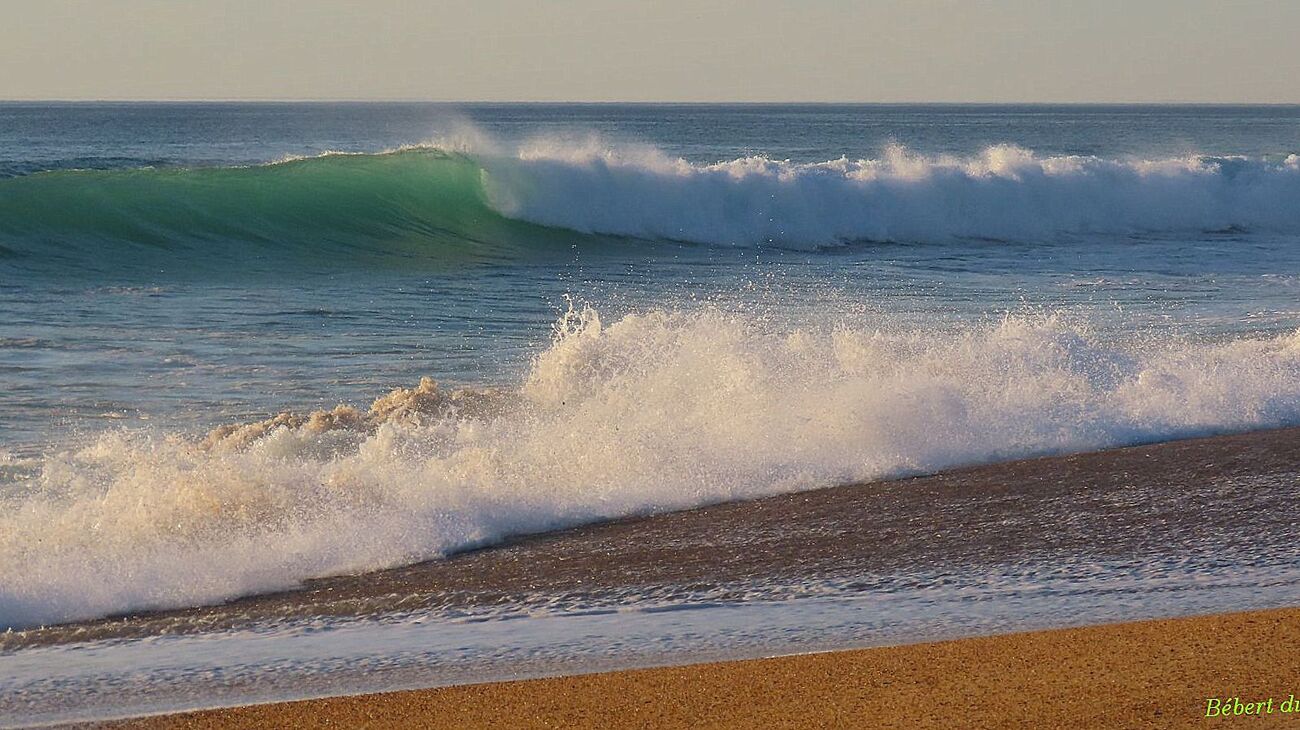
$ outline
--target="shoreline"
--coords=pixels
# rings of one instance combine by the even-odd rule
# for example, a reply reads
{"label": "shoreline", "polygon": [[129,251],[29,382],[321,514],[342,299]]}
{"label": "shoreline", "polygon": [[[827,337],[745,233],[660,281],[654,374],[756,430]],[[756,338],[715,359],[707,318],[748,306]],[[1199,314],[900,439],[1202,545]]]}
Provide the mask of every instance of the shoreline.
{"label": "shoreline", "polygon": [[[918,644],[427,689],[244,706],[107,722],[99,727],[129,730],[188,728],[343,727],[514,727],[868,726],[924,728],[1033,725],[1118,727],[1151,724],[1167,727],[1197,727],[1207,722],[1264,721],[1266,727],[1300,719],[1300,713],[1280,713],[1284,700],[1300,692],[1300,675],[1292,656],[1300,643],[1300,607],[1019,633]],[[1251,702],[1274,699],[1274,713],[1250,718],[1205,717],[1210,697]]]}

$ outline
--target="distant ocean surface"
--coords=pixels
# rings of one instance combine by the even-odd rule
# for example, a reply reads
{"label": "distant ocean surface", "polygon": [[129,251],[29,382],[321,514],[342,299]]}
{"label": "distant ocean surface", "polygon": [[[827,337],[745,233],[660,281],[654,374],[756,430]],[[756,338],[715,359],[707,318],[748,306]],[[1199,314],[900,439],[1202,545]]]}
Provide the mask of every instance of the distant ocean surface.
{"label": "distant ocean surface", "polygon": [[1026,456],[1300,423],[1300,107],[263,104],[68,104],[0,103],[0,629],[214,601],[293,586],[310,577],[408,564],[520,534],[615,517]]}

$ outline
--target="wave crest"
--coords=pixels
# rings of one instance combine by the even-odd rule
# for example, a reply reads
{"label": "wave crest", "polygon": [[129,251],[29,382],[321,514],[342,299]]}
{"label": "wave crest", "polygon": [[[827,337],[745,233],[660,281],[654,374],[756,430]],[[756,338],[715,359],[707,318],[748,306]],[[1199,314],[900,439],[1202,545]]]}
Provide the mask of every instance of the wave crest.
{"label": "wave crest", "polygon": [[309,437],[337,431],[362,435],[371,434],[384,425],[390,423],[418,424],[423,418],[462,418],[487,415],[499,411],[507,401],[508,393],[498,389],[461,389],[450,391],[441,390],[434,379],[426,376],[413,388],[397,388],[378,398],[363,412],[352,406],[341,404],[330,410],[316,410],[306,415],[284,412],[270,418],[251,423],[223,425],[210,431],[200,444],[201,449],[217,452],[231,452],[240,450],[276,431],[284,430],[301,433]]}
{"label": "wave crest", "polygon": [[1279,162],[1244,158],[1191,157],[1150,161],[1125,161],[1083,156],[1042,157],[1019,147],[998,144],[970,158],[918,155],[896,145],[881,158],[800,163],[752,157],[699,166],[641,149],[629,154],[601,146],[529,148],[507,162],[485,161],[487,195],[491,204],[505,216],[577,231],[723,245],[773,245],[815,247],[855,241],[938,242],[961,238],[1028,241],[1070,234],[1122,234],[1214,231],[1232,229],[1300,234],[1300,157],[1292,155]]}

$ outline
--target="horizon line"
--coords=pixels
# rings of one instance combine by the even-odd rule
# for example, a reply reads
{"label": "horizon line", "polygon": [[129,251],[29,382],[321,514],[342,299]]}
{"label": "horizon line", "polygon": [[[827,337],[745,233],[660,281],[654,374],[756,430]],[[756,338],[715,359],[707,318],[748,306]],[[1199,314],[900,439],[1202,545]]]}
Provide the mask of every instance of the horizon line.
{"label": "horizon line", "polygon": [[0,97],[0,103],[49,103],[53,104],[100,103],[180,104],[185,103],[278,103],[365,104],[472,104],[533,105],[555,104],[582,105],[822,105],[896,106],[917,105],[952,106],[1245,106],[1300,106],[1300,101],[1230,101],[1174,100],[1140,101],[1128,100],[1044,101],[1014,101],[1010,100],[982,101],[919,100],[903,101],[827,100],[601,100],[565,99],[517,99],[513,100],[421,98],[411,97],[377,98],[336,97],[310,98],[280,97],[106,97],[102,98],[38,97]]}

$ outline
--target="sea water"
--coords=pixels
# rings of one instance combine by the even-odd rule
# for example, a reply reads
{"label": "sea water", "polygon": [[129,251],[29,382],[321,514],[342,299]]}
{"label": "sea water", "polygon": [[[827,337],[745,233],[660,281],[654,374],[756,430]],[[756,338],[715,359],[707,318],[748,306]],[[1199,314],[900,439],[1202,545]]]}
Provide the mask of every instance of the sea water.
{"label": "sea water", "polygon": [[0,626],[15,629],[144,609],[181,607],[292,587],[310,577],[404,565],[518,535],[597,520],[1005,459],[1300,422],[1300,107],[257,104],[4,104],[0,121]]}

